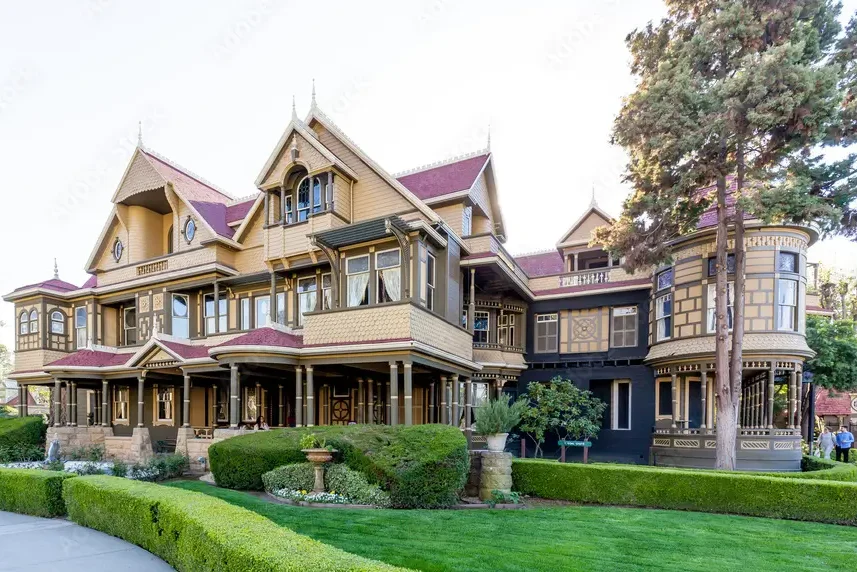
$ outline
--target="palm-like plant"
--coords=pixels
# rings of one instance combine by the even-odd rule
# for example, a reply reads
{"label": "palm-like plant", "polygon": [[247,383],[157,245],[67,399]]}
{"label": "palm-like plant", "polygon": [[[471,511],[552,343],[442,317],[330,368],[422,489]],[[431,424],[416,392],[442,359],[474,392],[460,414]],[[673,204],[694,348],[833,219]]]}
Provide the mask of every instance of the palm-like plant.
{"label": "palm-like plant", "polygon": [[477,434],[486,435],[509,433],[520,422],[522,414],[527,404],[521,401],[510,403],[511,398],[506,395],[498,399],[489,400],[486,404],[475,409],[475,418],[474,429]]}

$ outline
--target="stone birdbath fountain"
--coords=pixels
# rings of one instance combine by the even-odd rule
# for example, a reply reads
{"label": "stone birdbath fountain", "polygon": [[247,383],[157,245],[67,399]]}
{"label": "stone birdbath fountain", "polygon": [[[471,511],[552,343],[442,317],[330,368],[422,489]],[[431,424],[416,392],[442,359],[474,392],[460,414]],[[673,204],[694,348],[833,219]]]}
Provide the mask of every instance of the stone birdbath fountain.
{"label": "stone birdbath fountain", "polygon": [[313,464],[315,477],[313,493],[321,493],[325,492],[324,479],[324,465],[332,460],[334,455],[337,451],[327,446],[324,440],[319,438],[313,434],[307,434],[300,440],[301,450],[306,456],[308,461]]}

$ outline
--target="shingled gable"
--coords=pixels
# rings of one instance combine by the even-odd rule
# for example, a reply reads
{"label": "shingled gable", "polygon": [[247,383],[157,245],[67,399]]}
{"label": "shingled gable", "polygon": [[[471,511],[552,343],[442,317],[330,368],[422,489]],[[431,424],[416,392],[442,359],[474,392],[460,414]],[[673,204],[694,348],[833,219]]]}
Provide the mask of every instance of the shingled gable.
{"label": "shingled gable", "polygon": [[578,246],[587,244],[591,238],[591,233],[595,228],[612,224],[613,218],[598,206],[594,199],[588,208],[577,220],[562,237],[557,243],[557,248],[572,246]]}
{"label": "shingled gable", "polygon": [[128,367],[139,367],[151,362],[175,361],[184,363],[190,361],[209,361],[208,352],[210,346],[188,344],[186,340],[180,340],[167,335],[159,333],[150,338],[133,356],[128,363]]}

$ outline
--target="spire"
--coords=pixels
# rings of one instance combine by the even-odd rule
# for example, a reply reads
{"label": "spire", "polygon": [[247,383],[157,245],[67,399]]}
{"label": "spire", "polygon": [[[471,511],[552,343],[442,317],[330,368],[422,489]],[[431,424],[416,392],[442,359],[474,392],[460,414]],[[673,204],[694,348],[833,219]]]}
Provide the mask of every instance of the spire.
{"label": "spire", "polygon": [[316,93],[315,84],[315,80],[313,77],[312,82],[312,90],[311,105],[314,109],[316,106]]}
{"label": "spire", "polygon": [[142,128],[142,122],[138,120],[138,137],[137,146],[141,148],[143,147]]}
{"label": "spire", "polygon": [[490,152],[491,146],[491,125],[489,121],[488,125],[487,142],[487,150],[489,150]]}
{"label": "spire", "polygon": [[592,189],[592,194],[591,198],[590,207],[596,207],[597,205],[596,197],[595,192],[595,186],[593,182]]}
{"label": "spire", "polygon": [[54,273],[53,278],[55,279],[59,279],[58,267],[56,258],[54,258]]}
{"label": "spire", "polygon": [[295,96],[293,94],[292,103],[292,120],[297,120],[298,118],[296,110]]}

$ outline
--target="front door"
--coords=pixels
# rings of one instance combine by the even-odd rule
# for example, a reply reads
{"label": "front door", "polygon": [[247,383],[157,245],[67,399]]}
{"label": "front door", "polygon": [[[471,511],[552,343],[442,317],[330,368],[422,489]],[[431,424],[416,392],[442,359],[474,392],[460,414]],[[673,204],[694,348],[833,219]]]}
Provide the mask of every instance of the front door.
{"label": "front door", "polygon": [[347,425],[352,419],[352,405],[351,392],[346,385],[340,386],[333,384],[333,393],[331,403],[331,425]]}

